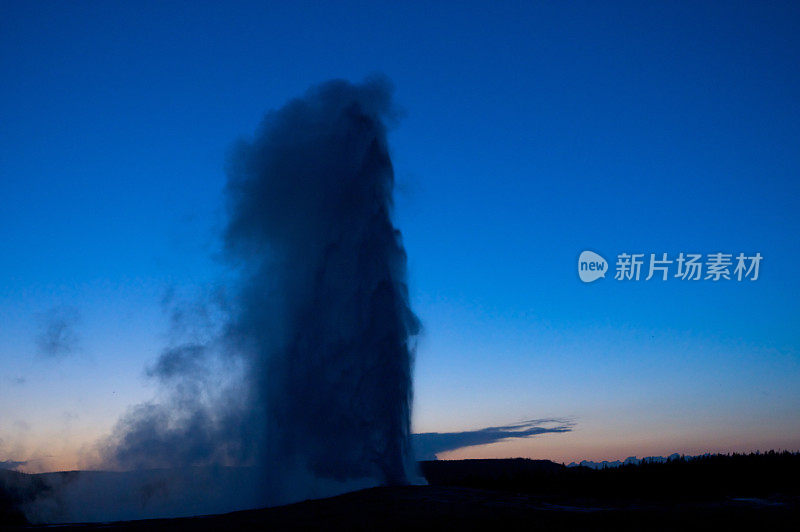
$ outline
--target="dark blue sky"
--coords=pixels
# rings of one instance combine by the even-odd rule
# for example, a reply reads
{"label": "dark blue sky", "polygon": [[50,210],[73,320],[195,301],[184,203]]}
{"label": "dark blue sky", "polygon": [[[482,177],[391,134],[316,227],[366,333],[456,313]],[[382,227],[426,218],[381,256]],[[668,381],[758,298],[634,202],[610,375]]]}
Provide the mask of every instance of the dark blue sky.
{"label": "dark blue sky", "polygon": [[[413,302],[426,327],[417,354],[415,426],[420,432],[459,431],[545,417],[574,418],[575,431],[461,451],[460,456],[530,456],[560,459],[611,459],[634,455],[800,446],[799,221],[800,190],[800,7],[795,3],[496,3],[106,2],[3,2],[0,12],[0,360],[0,460],[40,460],[39,464],[73,464],[76,449],[106,431],[127,406],[154,394],[141,369],[158,355],[168,328],[159,301],[169,287],[188,299],[217,280],[222,267],[213,258],[224,217],[222,198],[227,153],[235,139],[252,134],[264,113],[330,77],[358,81],[375,72],[392,79],[403,114],[391,136],[398,185],[396,218],[408,250]],[[757,282],[615,282],[611,276],[588,285],[577,279],[576,258],[585,248],[597,251],[613,264],[618,253],[760,253],[764,258]],[[36,340],[55,310],[66,316],[75,344],[53,357],[41,353]]]}

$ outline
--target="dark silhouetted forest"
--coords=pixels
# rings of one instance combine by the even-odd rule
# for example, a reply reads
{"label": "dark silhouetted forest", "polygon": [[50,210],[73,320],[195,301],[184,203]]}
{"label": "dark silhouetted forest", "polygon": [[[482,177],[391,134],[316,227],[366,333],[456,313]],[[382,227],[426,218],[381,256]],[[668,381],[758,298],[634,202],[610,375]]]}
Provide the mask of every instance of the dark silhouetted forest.
{"label": "dark silhouetted forest", "polygon": [[671,459],[664,462],[644,461],[640,463],[597,469],[580,466],[568,467],[550,461],[521,459],[432,461],[420,462],[422,473],[431,485],[466,487],[552,496],[581,497],[596,499],[660,499],[681,500],[688,499],[701,500],[729,497],[766,497],[778,494],[800,495],[800,453],[770,451],[763,453],[716,455]]}

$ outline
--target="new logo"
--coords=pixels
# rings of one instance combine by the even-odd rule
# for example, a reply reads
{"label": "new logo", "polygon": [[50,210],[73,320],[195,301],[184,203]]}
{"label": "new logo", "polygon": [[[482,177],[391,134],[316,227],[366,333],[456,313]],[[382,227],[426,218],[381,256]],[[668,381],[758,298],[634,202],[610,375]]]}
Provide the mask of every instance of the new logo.
{"label": "new logo", "polygon": [[578,274],[581,280],[586,283],[592,282],[602,277],[605,277],[608,267],[607,261],[597,253],[588,250],[582,252],[579,257],[578,264]]}

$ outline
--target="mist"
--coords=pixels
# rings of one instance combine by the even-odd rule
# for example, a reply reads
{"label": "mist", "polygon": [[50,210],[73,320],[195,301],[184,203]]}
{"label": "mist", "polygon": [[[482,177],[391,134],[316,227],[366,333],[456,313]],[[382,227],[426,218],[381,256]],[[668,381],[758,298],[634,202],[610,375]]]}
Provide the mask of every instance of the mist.
{"label": "mist", "polygon": [[[414,338],[421,326],[409,305],[405,255],[400,232],[392,223],[393,172],[386,131],[396,118],[390,82],[382,77],[356,84],[336,79],[311,88],[302,96],[267,114],[253,137],[236,142],[229,157],[225,195],[227,223],[221,239],[222,256],[229,273],[208,299],[187,305],[173,302],[169,327],[174,333],[159,358],[144,371],[161,386],[160,399],[130,407],[109,436],[97,444],[92,469],[151,472],[124,476],[52,477],[50,495],[28,508],[34,520],[98,520],[196,514],[278,504],[370,486],[405,484],[417,478],[410,438]],[[88,492],[103,503],[95,511],[81,503]],[[197,483],[198,467],[218,473]]]}

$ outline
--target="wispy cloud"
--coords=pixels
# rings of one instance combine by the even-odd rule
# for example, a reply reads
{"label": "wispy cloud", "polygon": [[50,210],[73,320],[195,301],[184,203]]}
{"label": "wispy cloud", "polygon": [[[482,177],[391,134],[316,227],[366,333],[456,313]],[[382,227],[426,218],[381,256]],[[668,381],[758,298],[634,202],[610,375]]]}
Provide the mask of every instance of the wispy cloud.
{"label": "wispy cloud", "polygon": [[80,341],[76,328],[80,321],[80,314],[77,308],[67,306],[58,306],[50,309],[39,316],[39,331],[36,337],[36,342],[39,354],[46,357],[62,357],[73,353],[78,349]]}
{"label": "wispy cloud", "polygon": [[417,460],[435,460],[437,454],[470,446],[483,445],[516,438],[524,438],[547,433],[562,433],[572,431],[575,423],[569,419],[555,418],[529,420],[511,425],[492,427],[469,431],[444,433],[419,433],[413,435],[413,444]]}

